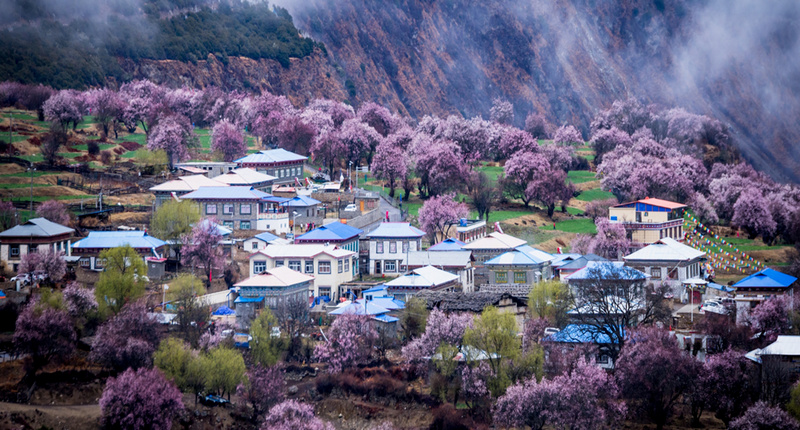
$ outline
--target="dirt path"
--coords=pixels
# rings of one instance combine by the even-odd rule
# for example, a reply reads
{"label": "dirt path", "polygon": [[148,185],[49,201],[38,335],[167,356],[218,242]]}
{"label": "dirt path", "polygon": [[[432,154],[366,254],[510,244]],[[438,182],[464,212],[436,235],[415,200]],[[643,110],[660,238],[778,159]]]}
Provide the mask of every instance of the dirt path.
{"label": "dirt path", "polygon": [[83,405],[34,405],[0,402],[0,429],[39,428],[66,429],[98,429],[101,412],[99,404]]}

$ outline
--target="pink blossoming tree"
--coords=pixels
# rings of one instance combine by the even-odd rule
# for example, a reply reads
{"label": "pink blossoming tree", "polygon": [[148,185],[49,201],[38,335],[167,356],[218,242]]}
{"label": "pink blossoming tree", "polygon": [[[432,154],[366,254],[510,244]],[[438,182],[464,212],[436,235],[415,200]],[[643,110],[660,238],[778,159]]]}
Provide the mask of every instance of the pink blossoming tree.
{"label": "pink blossoming tree", "polygon": [[121,312],[100,326],[95,337],[90,355],[91,360],[104,366],[119,371],[129,368],[137,368],[151,366],[153,353],[158,345],[158,323],[147,316],[146,308],[142,302],[134,302],[122,308]]}
{"label": "pink blossoming tree", "polygon": [[287,400],[272,407],[267,415],[265,420],[260,429],[263,430],[334,430],[333,425],[323,421],[314,414],[314,409],[312,405],[294,400]]}
{"label": "pink blossoming tree", "polygon": [[[224,262],[224,256],[219,243],[222,238],[217,230],[216,221],[212,218],[206,218],[195,224],[190,234],[184,238],[183,243],[185,244],[182,250],[181,263],[194,268],[200,266],[203,270],[204,275],[212,276],[211,272],[214,268],[221,267]],[[210,279],[204,277],[204,279],[208,279],[207,284],[210,284]]]}
{"label": "pink blossoming tree", "polygon": [[350,314],[345,314],[337,317],[327,332],[327,341],[317,345],[314,350],[314,357],[321,362],[328,363],[330,373],[340,373],[347,367],[365,364],[371,360],[375,343],[378,339],[378,335],[371,323],[370,316]]}
{"label": "pink blossoming tree", "polygon": [[22,354],[29,354],[31,358],[33,371],[48,363],[53,358],[66,358],[71,355],[74,350],[77,338],[69,315],[66,311],[50,307],[33,300],[23,309],[17,320],[13,340],[16,351]]}
{"label": "pink blossoming tree", "polygon": [[581,134],[574,126],[570,125],[565,125],[558,128],[555,133],[553,140],[555,144],[562,145],[568,145],[581,144],[584,142]]}
{"label": "pink blossoming tree", "polygon": [[377,178],[388,181],[389,189],[389,196],[394,198],[397,182],[403,179],[408,173],[409,161],[408,156],[402,148],[398,145],[394,145],[388,142],[384,142],[379,145],[375,154],[371,168]]}
{"label": "pink blossoming tree", "polygon": [[417,361],[433,355],[440,344],[444,343],[449,345],[458,346],[462,344],[464,334],[467,328],[471,327],[473,323],[473,319],[470,314],[462,313],[452,313],[448,314],[436,308],[430,312],[427,321],[425,331],[421,336],[413,340],[402,349],[402,354],[408,361]]}
{"label": "pink blossoming tree", "polygon": [[169,430],[176,415],[184,409],[181,392],[176,386],[166,379],[158,369],[128,369],[116,378],[112,377],[108,379],[100,401],[104,425],[110,428],[120,428],[136,430],[155,429]]}
{"label": "pink blossoming tree", "polygon": [[37,208],[36,212],[37,216],[45,218],[52,222],[66,226],[69,226],[71,220],[70,217],[70,213],[65,205],[59,201],[55,200],[49,200],[44,202]]}
{"label": "pink blossoming tree", "polygon": [[439,236],[445,238],[447,232],[452,224],[457,223],[460,218],[466,218],[469,213],[469,209],[464,203],[460,203],[455,200],[455,194],[446,194],[428,199],[419,210],[419,222],[421,227],[428,235],[431,243],[437,243]]}
{"label": "pink blossoming tree", "polygon": [[226,120],[216,123],[212,130],[212,136],[211,149],[222,154],[223,161],[230,162],[244,155],[247,151],[247,147],[243,133],[232,123]]}

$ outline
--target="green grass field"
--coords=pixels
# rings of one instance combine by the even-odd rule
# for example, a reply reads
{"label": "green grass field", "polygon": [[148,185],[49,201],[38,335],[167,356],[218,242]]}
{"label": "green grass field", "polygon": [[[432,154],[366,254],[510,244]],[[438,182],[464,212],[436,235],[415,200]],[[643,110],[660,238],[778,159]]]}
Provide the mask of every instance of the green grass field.
{"label": "green grass field", "polygon": [[[19,142],[24,141],[31,137],[32,136],[27,136],[16,134],[18,133],[14,133],[11,137],[11,143],[15,143]],[[4,133],[0,132],[0,141],[7,143],[9,143],[9,138],[8,133]]]}
{"label": "green grass field", "polygon": [[572,183],[577,184],[588,182],[596,180],[595,173],[590,171],[579,171],[569,171],[567,176]]}
{"label": "green grass field", "polygon": [[[491,211],[489,214],[489,224],[496,222],[500,222],[519,217],[532,214],[528,211]],[[469,215],[471,219],[475,219],[479,216],[476,211],[471,211]]]}
{"label": "green grass field", "polygon": [[7,118],[11,118],[13,112],[13,120],[22,120],[31,121],[39,119],[35,116],[22,111],[7,111],[3,113],[2,117]]}
{"label": "green grass field", "polygon": [[[571,233],[596,234],[596,227],[593,220],[589,219],[574,219],[572,220],[567,220],[559,222],[556,222],[556,231],[559,231]],[[543,230],[553,230],[552,223],[544,226],[538,227]]]}
{"label": "green grass field", "polygon": [[0,189],[18,189],[31,188],[31,187],[35,188],[48,187],[52,184],[42,184],[38,183],[30,184],[22,184],[16,183],[12,184],[4,183],[0,183]]}
{"label": "green grass field", "polygon": [[[0,178],[5,177],[22,177],[31,178],[31,172],[18,172],[20,173],[4,174],[0,175]],[[33,177],[38,177],[48,175],[58,175],[60,172],[51,172],[35,171],[33,173]]]}
{"label": "green grass field", "polygon": [[581,192],[575,199],[588,202],[591,201],[609,199],[615,197],[612,193],[596,188]]}
{"label": "green grass field", "polygon": [[482,165],[474,170],[484,172],[487,176],[492,182],[496,183],[500,174],[503,174],[504,170],[503,167],[497,166],[492,166]]}
{"label": "green grass field", "polygon": [[20,158],[30,162],[36,163],[44,161],[44,157],[40,154],[36,154],[34,155],[26,155],[18,156],[18,158]]}
{"label": "green grass field", "polygon": [[[54,197],[46,196],[33,196],[33,201],[38,202],[42,202],[50,200],[69,200],[92,199],[96,199],[96,196],[90,195],[68,195],[64,196],[58,196]],[[23,202],[31,201],[29,196],[25,197],[19,196],[21,197],[14,197],[10,198],[10,201]]]}
{"label": "green grass field", "polygon": [[[116,147],[118,145],[114,144],[109,144],[102,143],[98,144],[100,151],[105,150]],[[81,151],[88,151],[88,144],[80,144],[82,145],[77,145],[73,146],[73,148]]]}
{"label": "green grass field", "polygon": [[115,139],[114,142],[119,143],[129,141],[139,143],[141,146],[146,144],[146,134],[129,134],[124,136],[119,139]]}

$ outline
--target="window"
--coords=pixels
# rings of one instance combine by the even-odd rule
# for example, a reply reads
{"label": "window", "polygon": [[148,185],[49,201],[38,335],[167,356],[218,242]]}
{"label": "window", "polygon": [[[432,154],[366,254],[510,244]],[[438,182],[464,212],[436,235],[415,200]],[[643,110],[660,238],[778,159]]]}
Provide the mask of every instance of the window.
{"label": "window", "polygon": [[234,222],[232,221],[223,221],[222,225],[225,227],[233,229],[234,227]]}
{"label": "window", "polygon": [[609,360],[609,356],[605,354],[598,354],[596,362],[599,364],[608,364],[610,359]]}
{"label": "window", "polygon": [[407,253],[409,250],[409,245],[408,241],[403,241],[402,244],[402,251],[403,253]]}
{"label": "window", "polygon": [[253,250],[257,250],[258,248],[258,243],[259,242],[256,241],[252,242],[252,248]]}
{"label": "window", "polygon": [[330,274],[331,272],[331,262],[329,261],[322,261],[318,262],[318,273],[321,274]]}
{"label": "window", "polygon": [[206,207],[206,214],[217,214],[217,205],[215,204],[207,204]]}
{"label": "window", "polygon": [[344,264],[343,260],[339,259],[338,261],[337,259],[337,267],[338,273],[342,273],[344,269],[343,270]]}
{"label": "window", "polygon": [[503,271],[497,271],[499,272],[495,272],[495,283],[501,284],[502,283],[506,283],[508,282],[507,277],[507,272]]}
{"label": "window", "polygon": [[349,271],[350,269],[350,259],[348,258],[344,260],[344,269],[345,271]]}
{"label": "window", "polygon": [[81,258],[80,261],[80,266],[83,267],[90,267],[91,263],[91,262],[90,258]]}
{"label": "window", "polygon": [[389,253],[397,253],[397,242],[393,241],[392,240],[389,244]]}
{"label": "window", "polygon": [[20,246],[18,245],[14,245],[10,246],[10,255],[13,256],[19,256],[20,254]]}
{"label": "window", "polygon": [[418,242],[410,242],[410,250],[411,252],[415,252],[418,248],[420,248],[417,243]]}
{"label": "window", "polygon": [[527,281],[525,272],[514,272],[514,283],[526,283]]}
{"label": "window", "polygon": [[388,260],[384,262],[384,271],[387,272],[395,272],[396,270],[396,261],[394,260]]}
{"label": "window", "polygon": [[275,263],[275,267],[280,267],[284,266],[284,260],[276,260]]}
{"label": "window", "polygon": [[234,204],[223,204],[223,214],[230,215],[234,214]]}
{"label": "window", "polygon": [[305,261],[305,273],[314,273],[314,264],[313,260],[309,260]]}
{"label": "window", "polygon": [[331,288],[328,286],[320,286],[319,289],[319,296],[325,296],[330,297],[331,293]]}
{"label": "window", "polygon": [[382,254],[384,249],[384,245],[382,241],[378,241],[377,243],[376,241],[376,253],[381,254]]}
{"label": "window", "polygon": [[254,261],[253,268],[253,270],[254,274],[258,274],[264,272],[266,269],[266,261]]}
{"label": "window", "polygon": [[248,230],[251,229],[251,222],[249,221],[240,221],[240,229],[244,230]]}
{"label": "window", "polygon": [[240,214],[244,215],[248,215],[251,214],[251,204],[241,204],[240,207]]}
{"label": "window", "polygon": [[289,269],[300,272],[301,270],[301,266],[302,262],[298,260],[290,260],[288,264]]}
{"label": "window", "polygon": [[107,259],[103,259],[97,258],[95,260],[95,269],[100,269],[105,267],[107,263]]}
{"label": "window", "polygon": [[661,278],[661,268],[651,268],[651,277],[659,279]]}

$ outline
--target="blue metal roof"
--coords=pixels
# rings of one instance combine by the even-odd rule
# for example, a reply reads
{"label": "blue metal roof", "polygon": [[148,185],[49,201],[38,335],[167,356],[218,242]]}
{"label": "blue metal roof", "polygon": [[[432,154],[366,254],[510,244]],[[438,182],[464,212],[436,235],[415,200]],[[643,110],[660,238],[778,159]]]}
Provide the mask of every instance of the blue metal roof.
{"label": "blue metal roof", "polygon": [[486,266],[496,265],[511,266],[523,266],[528,265],[532,266],[539,265],[551,260],[552,256],[549,254],[531,247],[524,245],[513,251],[506,252],[485,262]]}
{"label": "blue metal roof", "polygon": [[466,243],[454,238],[448,238],[428,248],[429,251],[461,251]]}
{"label": "blue metal roof", "polygon": [[568,281],[577,280],[606,279],[627,280],[631,281],[636,280],[644,280],[649,276],[644,273],[631,267],[625,266],[623,262],[595,261],[588,261],[585,267],[568,276]]}
{"label": "blue metal roof", "polygon": [[791,286],[798,278],[777,271],[772,269],[767,268],[744,278],[732,286],[735,288],[746,287],[754,287],[785,288]]}
{"label": "blue metal roof", "polygon": [[543,341],[549,341],[565,343],[583,343],[606,344],[611,344],[612,342],[608,335],[598,332],[598,328],[590,325],[576,324],[569,324],[560,331],[544,338]]}
{"label": "blue metal roof", "polygon": [[356,314],[354,315],[371,315],[371,316],[384,314],[389,312],[389,310],[371,301],[365,304],[363,303],[354,302],[348,305],[330,312],[328,313],[331,315]]}
{"label": "blue metal roof", "polygon": [[257,297],[253,298],[249,297],[242,297],[240,296],[235,299],[234,303],[256,303],[260,302],[264,300],[264,297]]}
{"label": "blue metal roof", "polygon": [[387,323],[393,323],[399,321],[399,319],[395,317],[388,315],[384,314],[382,315],[373,316],[373,318],[372,319],[380,321]]}
{"label": "blue metal roof", "polygon": [[194,191],[181,196],[182,199],[218,199],[222,200],[229,199],[237,199],[260,200],[274,196],[249,186],[222,186],[218,187],[201,187]]}
{"label": "blue metal roof", "polygon": [[247,163],[277,163],[282,162],[306,160],[308,157],[303,156],[286,150],[281,148],[269,150],[263,150],[257,153],[248,155],[234,161],[235,162],[240,164]]}
{"label": "blue metal roof", "polygon": [[278,236],[268,232],[264,232],[253,236],[256,238],[261,240],[265,242],[269,242],[274,240],[278,238]]}
{"label": "blue metal roof", "polygon": [[322,241],[344,241],[355,237],[362,233],[363,231],[357,228],[338,222],[334,222],[314,229],[309,232],[299,236],[296,238],[296,242],[309,241],[321,242]]}
{"label": "blue metal roof", "polygon": [[715,289],[720,291],[727,292],[733,292],[736,290],[732,287],[728,287],[730,286],[715,283],[709,282],[707,286],[707,287]]}
{"label": "blue metal roof", "polygon": [[367,293],[381,292],[382,291],[384,292],[389,288],[384,285],[378,285],[380,286],[373,287],[369,289],[362,291],[362,294]]}
{"label": "blue metal roof", "polygon": [[305,207],[317,205],[321,203],[321,202],[317,200],[307,196],[297,196],[280,204],[281,206],[292,207]]}
{"label": "blue metal roof", "polygon": [[86,249],[93,248],[100,249],[120,247],[127,244],[134,248],[148,248],[155,249],[165,245],[167,243],[155,237],[149,236],[145,231],[91,231],[86,238],[80,240],[72,244],[72,249]]}

